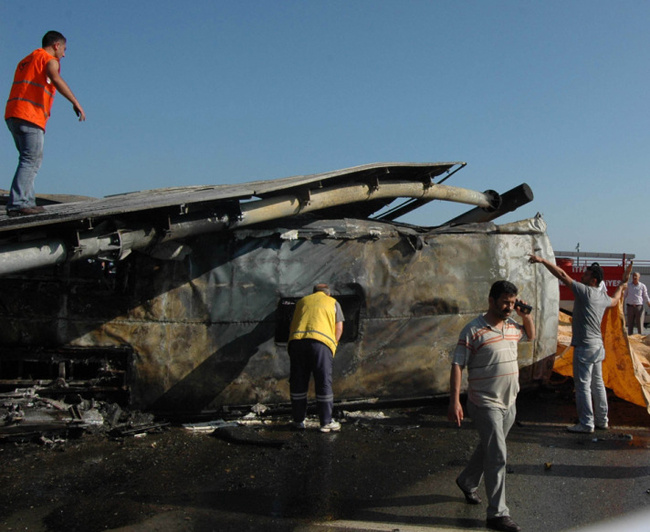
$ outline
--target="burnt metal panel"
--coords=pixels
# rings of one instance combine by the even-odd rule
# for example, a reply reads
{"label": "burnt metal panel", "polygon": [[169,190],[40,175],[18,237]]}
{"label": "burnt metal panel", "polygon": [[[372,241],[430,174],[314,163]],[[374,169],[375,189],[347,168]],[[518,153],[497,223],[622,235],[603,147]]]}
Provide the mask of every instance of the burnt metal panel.
{"label": "burnt metal panel", "polygon": [[[391,213],[393,217],[434,199],[464,203],[490,209],[496,208],[500,196],[440,184],[462,167],[465,163],[389,163],[363,166],[310,176],[302,176],[235,186],[193,187],[162,189],[50,206],[42,214],[9,218],[0,216],[0,276],[85,259],[121,260],[134,250],[144,251],[165,258],[177,258],[185,253],[181,240],[203,233],[225,231],[309,213],[319,219],[334,219],[346,216],[353,212],[355,217],[368,217],[400,198],[420,198],[420,202],[409,202]],[[434,179],[443,173],[447,174],[435,184]]]}
{"label": "burnt metal panel", "polygon": [[90,262],[88,271],[73,263],[0,279],[0,346],[45,346],[128,347],[133,353],[133,372],[130,390],[133,406],[158,410],[197,411],[235,404],[288,401],[289,362],[285,344],[277,339],[279,302],[306,295],[317,282],[329,282],[335,295],[356,303],[350,306],[356,313],[356,337],[340,345],[334,364],[334,388],[336,399],[391,398],[435,395],[448,393],[450,353],[464,324],[487,307],[487,294],[494,279],[508,278],[520,287],[521,296],[534,306],[538,339],[520,346],[521,381],[524,385],[544,379],[549,374],[556,345],[558,286],[549,276],[538,276],[527,263],[527,254],[536,249],[546,257],[554,257],[541,217],[501,226],[491,223],[473,224],[441,230],[429,230],[390,223],[358,219],[312,220],[304,216],[281,225],[204,234],[185,241],[189,253],[178,261],[158,260],[137,251],[107,269]]}

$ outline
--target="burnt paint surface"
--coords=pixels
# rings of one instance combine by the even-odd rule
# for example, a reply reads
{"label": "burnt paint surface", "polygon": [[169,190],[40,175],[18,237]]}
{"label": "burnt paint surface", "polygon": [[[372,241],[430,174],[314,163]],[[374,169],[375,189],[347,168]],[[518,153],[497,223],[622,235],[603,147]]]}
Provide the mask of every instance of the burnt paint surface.
{"label": "burnt paint surface", "polygon": [[445,232],[360,220],[292,222],[292,226],[209,234],[186,242],[193,251],[181,261],[163,261],[136,252],[108,270],[98,262],[56,268],[0,279],[0,346],[127,346],[133,351],[133,371],[128,380],[133,406],[156,410],[197,411],[235,404],[288,402],[289,362],[285,343],[275,342],[278,301],[307,295],[317,282],[329,282],[335,296],[342,295],[355,302],[357,329],[350,342],[341,343],[334,362],[334,391],[336,399],[413,397],[448,393],[450,353],[464,324],[486,309],[489,287],[496,279],[507,278],[519,286],[521,297],[533,305],[538,335],[536,342],[519,344],[522,384],[545,378],[550,370],[548,357],[556,351],[558,284],[527,265],[526,254],[534,250],[553,257],[543,220],[537,218],[503,226],[480,224]]}

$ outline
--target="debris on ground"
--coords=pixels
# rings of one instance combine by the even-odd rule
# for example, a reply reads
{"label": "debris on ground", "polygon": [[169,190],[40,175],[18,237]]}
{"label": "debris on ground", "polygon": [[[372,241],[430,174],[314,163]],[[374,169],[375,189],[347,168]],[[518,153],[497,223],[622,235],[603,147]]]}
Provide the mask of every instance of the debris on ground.
{"label": "debris on ground", "polygon": [[362,411],[358,410],[351,412],[347,411],[343,411],[344,417],[350,419],[371,419],[375,420],[388,419],[384,412],[378,411]]}
{"label": "debris on ground", "polygon": [[70,438],[80,437],[84,432],[102,432],[118,438],[160,431],[170,423],[156,421],[152,414],[126,410],[116,404],[84,398],[77,394],[69,394],[62,400],[41,396],[36,388],[28,388],[0,394],[0,441],[23,442],[33,441],[50,446]]}
{"label": "debris on ground", "polygon": [[225,421],[222,419],[217,420],[197,423],[190,423],[182,424],[183,428],[191,432],[196,433],[212,433],[215,429],[225,427],[233,427],[237,426],[237,422],[233,421]]}

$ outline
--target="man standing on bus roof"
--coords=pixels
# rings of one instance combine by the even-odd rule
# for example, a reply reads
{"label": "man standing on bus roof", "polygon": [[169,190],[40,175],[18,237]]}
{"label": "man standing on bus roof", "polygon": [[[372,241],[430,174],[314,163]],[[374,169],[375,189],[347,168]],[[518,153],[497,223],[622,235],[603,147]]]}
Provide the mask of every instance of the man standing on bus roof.
{"label": "man standing on bus roof", "polygon": [[616,307],[623,296],[632,267],[632,261],[628,265],[613,297],[604,294],[598,287],[603,278],[603,271],[601,267],[593,264],[585,269],[580,282],[574,281],[565,271],[555,264],[539,256],[529,255],[529,263],[542,263],[547,270],[572,290],[575,297],[572,324],[572,337],[571,344],[574,348],[573,363],[573,371],[578,421],[576,425],[567,427],[568,432],[581,433],[594,433],[594,428],[608,430],[608,404],[602,372],[602,361],[606,358],[601,329],[602,318],[607,308]]}
{"label": "man standing on bus roof", "polygon": [[65,55],[67,45],[65,37],[57,31],[49,31],[42,37],[42,46],[20,61],[16,69],[12,86],[5,110],[5,119],[19,153],[19,163],[13,179],[6,208],[8,216],[30,215],[45,212],[44,208],[36,205],[34,187],[34,181],[42,163],[46,123],[49,118],[54,97],[57,90],[72,103],[75,112],[81,122],[86,119],[85,112],[69,87],[60,74],[60,61]]}
{"label": "man standing on bus roof", "polygon": [[626,306],[626,315],[628,331],[628,335],[633,335],[635,325],[640,334],[644,335],[645,304],[647,302],[650,306],[650,300],[646,285],[640,282],[640,273],[634,272],[632,276],[632,280],[628,284],[625,300]]}

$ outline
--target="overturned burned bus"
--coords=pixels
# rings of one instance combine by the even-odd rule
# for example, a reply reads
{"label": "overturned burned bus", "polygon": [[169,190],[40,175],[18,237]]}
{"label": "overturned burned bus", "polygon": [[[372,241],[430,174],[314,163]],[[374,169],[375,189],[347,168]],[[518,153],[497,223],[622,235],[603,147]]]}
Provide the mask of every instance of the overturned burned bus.
{"label": "overturned burned bus", "polygon": [[[232,405],[287,402],[289,365],[286,343],[293,304],[318,282],[328,282],[347,319],[334,366],[335,399],[408,398],[448,393],[450,353],[465,322],[487,309],[487,296],[491,282],[504,277],[518,284],[521,297],[533,305],[538,336],[534,342],[520,344],[521,383],[525,386],[544,380],[551,371],[557,336],[558,286],[551,276],[539,276],[526,262],[528,252],[554,256],[541,217],[499,226],[491,220],[531,199],[528,187],[502,195],[492,191],[480,193],[441,184],[464,163],[366,165],[324,174],[234,186],[196,187],[158,190],[46,206],[47,214],[20,218],[0,218],[0,386],[8,387],[40,385],[82,393],[115,394],[131,406],[157,411],[198,412]],[[393,219],[435,198],[475,205],[473,210],[440,227],[426,228],[396,223]],[[387,211],[394,198],[408,198],[403,205]]]}

